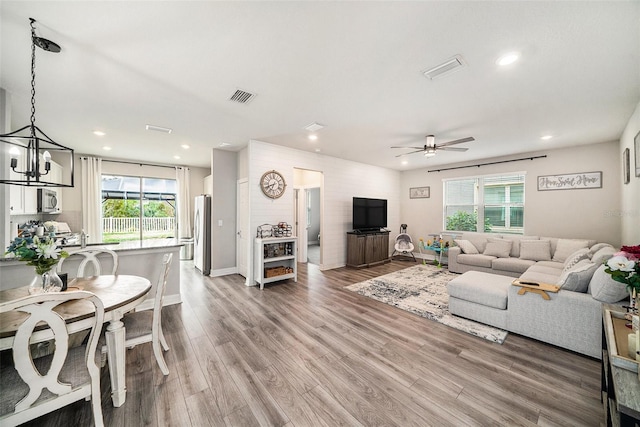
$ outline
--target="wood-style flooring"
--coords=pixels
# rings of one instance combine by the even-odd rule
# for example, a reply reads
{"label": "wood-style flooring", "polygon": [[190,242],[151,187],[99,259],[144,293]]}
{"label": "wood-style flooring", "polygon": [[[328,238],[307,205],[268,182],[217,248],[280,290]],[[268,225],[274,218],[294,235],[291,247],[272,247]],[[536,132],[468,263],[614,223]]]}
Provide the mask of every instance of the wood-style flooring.
{"label": "wood-style flooring", "polygon": [[[163,308],[163,327],[171,350],[164,354],[171,373],[165,378],[158,368],[148,343],[127,351],[127,401],[120,409],[111,406],[107,368],[103,369],[102,381],[104,421],[107,426],[372,426],[519,426],[601,426],[604,416],[600,399],[600,362],[511,333],[501,346],[345,290],[344,286],[414,265],[402,260],[372,268],[357,270],[344,268],[321,272],[317,266],[300,264],[298,283],[288,281],[267,285],[262,292],[256,287],[245,287],[243,278],[236,275],[214,278],[200,276],[189,262],[182,261],[182,304]],[[92,424],[90,403],[82,401],[28,423],[33,426],[83,426]]]}

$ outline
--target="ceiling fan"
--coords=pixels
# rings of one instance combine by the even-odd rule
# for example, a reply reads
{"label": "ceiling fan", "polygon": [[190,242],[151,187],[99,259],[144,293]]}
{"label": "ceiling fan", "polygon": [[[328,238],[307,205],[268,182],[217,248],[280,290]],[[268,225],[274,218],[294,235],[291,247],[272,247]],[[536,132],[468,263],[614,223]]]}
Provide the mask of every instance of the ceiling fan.
{"label": "ceiling fan", "polygon": [[463,152],[468,150],[468,148],[456,147],[450,147],[453,145],[472,141],[476,140],[472,137],[468,137],[443,143],[439,144],[436,144],[434,135],[426,135],[426,144],[422,147],[406,147],[394,146],[390,148],[414,149],[415,151],[410,152],[401,154],[395,157],[399,157],[411,154],[422,152],[427,157],[431,157],[435,155],[437,150],[441,150],[456,151]]}

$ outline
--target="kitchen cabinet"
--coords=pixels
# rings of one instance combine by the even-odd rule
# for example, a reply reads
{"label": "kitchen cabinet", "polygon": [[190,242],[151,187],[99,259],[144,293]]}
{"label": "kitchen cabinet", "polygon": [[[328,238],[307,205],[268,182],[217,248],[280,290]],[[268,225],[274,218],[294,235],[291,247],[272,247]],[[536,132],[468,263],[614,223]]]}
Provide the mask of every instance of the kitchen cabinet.
{"label": "kitchen cabinet", "polygon": [[297,242],[297,237],[274,237],[270,238],[255,238],[254,271],[255,281],[260,285],[260,289],[264,289],[264,284],[287,279],[292,279],[297,282],[297,252],[296,248]]}
{"label": "kitchen cabinet", "polygon": [[[37,188],[18,185],[9,185],[10,201],[10,215],[37,214]],[[19,171],[25,171],[25,161],[24,156],[18,156],[18,165],[16,169]],[[10,172],[10,179],[17,180],[21,180],[25,178],[24,174],[18,173],[11,170]]]}

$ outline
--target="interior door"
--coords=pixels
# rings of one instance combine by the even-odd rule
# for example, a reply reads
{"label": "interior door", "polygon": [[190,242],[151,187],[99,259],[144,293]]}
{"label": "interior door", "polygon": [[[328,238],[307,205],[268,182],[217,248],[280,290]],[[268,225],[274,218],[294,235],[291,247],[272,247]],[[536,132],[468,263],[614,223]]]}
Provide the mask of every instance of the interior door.
{"label": "interior door", "polygon": [[237,210],[238,214],[237,223],[237,252],[236,256],[237,262],[237,273],[246,278],[248,277],[248,271],[247,264],[249,248],[249,236],[248,232],[249,226],[249,214],[248,179],[238,180],[238,187]]}

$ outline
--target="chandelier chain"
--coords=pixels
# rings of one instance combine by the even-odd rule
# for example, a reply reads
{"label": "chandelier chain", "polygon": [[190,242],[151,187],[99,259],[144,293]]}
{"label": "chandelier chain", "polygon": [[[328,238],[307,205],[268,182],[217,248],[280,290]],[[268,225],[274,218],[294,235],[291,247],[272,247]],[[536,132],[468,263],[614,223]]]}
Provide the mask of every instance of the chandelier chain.
{"label": "chandelier chain", "polygon": [[31,19],[31,39],[32,43],[31,54],[31,119],[31,136],[35,138],[35,52],[36,48],[35,43],[35,20]]}

